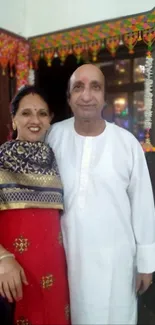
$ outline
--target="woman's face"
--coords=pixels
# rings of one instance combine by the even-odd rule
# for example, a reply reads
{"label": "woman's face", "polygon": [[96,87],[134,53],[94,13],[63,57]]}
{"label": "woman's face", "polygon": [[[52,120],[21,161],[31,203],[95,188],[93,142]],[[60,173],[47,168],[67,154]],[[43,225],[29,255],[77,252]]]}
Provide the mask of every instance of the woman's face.
{"label": "woman's face", "polygon": [[47,103],[37,94],[28,94],[22,98],[19,104],[19,106],[15,116],[13,119],[13,121],[17,129],[17,139],[25,141],[29,141],[34,142],[42,140],[44,136],[50,125],[52,118],[49,113],[49,111]]}

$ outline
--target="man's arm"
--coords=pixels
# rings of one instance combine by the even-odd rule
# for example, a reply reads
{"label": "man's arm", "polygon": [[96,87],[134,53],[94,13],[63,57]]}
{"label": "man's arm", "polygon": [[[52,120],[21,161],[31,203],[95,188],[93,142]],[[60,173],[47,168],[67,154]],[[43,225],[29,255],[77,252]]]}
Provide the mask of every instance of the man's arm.
{"label": "man's arm", "polygon": [[130,201],[132,214],[132,224],[136,242],[137,248],[137,270],[139,274],[137,280],[137,291],[140,290],[141,292],[146,290],[150,284],[152,280],[152,275],[151,273],[155,271],[155,211],[153,195],[152,187],[148,169],[144,153],[138,141],[134,141],[133,146],[133,167],[131,175],[130,183],[128,189],[128,193]]}

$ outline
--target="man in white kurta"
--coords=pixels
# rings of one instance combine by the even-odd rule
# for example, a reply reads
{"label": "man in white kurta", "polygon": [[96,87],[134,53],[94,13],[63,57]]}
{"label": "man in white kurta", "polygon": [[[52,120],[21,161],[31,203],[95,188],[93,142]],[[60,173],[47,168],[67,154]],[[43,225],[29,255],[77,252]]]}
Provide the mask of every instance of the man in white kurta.
{"label": "man in white kurta", "polygon": [[[104,126],[101,133],[100,127],[103,123],[100,118],[100,124],[96,122],[92,134],[84,135],[84,126],[78,133],[78,124],[76,120],[83,110],[87,121],[92,117],[90,110],[95,106],[94,114],[97,114],[97,110],[101,103],[101,97],[91,89],[90,78],[95,79],[95,66],[87,65],[82,67],[79,73],[85,72],[86,77],[82,79],[83,85],[83,91],[79,86],[75,90],[75,106],[74,102],[74,88],[70,90],[73,97],[70,103],[74,113],[75,117],[53,125],[47,140],[54,150],[58,164],[64,188],[65,211],[61,221],[63,237],[67,260],[71,307],[72,324],[79,325],[107,324],[106,325],[136,324],[137,318],[137,295],[136,288],[144,291],[151,284],[151,274],[155,269],[155,216],[152,190],[147,166],[142,148],[134,136],[122,128],[104,121]],[[95,135],[93,134],[97,124],[100,131]],[[75,73],[73,80],[81,77]],[[93,76],[88,73],[93,68]],[[137,272],[140,278],[136,281]]]}

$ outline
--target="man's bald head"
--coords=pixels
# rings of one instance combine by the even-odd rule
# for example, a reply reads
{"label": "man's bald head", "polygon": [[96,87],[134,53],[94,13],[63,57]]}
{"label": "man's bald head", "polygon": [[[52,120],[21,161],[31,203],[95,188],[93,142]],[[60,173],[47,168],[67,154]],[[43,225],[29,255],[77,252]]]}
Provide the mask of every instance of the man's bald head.
{"label": "man's bald head", "polygon": [[72,75],[70,79],[70,82],[76,78],[77,78],[82,75],[86,75],[92,73],[90,74],[94,74],[94,76],[97,76],[102,79],[102,80],[104,84],[104,76],[101,70],[96,66],[92,64],[85,64],[81,66],[76,69]]}
{"label": "man's bald head", "polygon": [[95,80],[99,79],[103,86],[103,90],[105,87],[105,78],[101,70],[96,66],[92,64],[83,64],[83,65],[79,67],[74,71],[69,80],[67,92],[67,96],[68,98],[70,97],[70,93],[73,85],[76,80],[81,80],[79,79],[84,78],[87,79],[91,74],[93,79]]}

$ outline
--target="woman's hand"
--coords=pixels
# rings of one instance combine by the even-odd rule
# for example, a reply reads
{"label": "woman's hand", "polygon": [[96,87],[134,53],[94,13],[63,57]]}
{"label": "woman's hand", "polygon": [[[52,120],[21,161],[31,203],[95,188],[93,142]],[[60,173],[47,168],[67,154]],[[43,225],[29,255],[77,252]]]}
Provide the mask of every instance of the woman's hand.
{"label": "woman's hand", "polygon": [[5,298],[7,298],[10,303],[14,301],[18,301],[22,299],[23,295],[23,287],[22,289],[23,284],[28,285],[24,270],[23,269],[17,261],[12,257],[6,257],[0,261],[0,295],[4,297]]}

